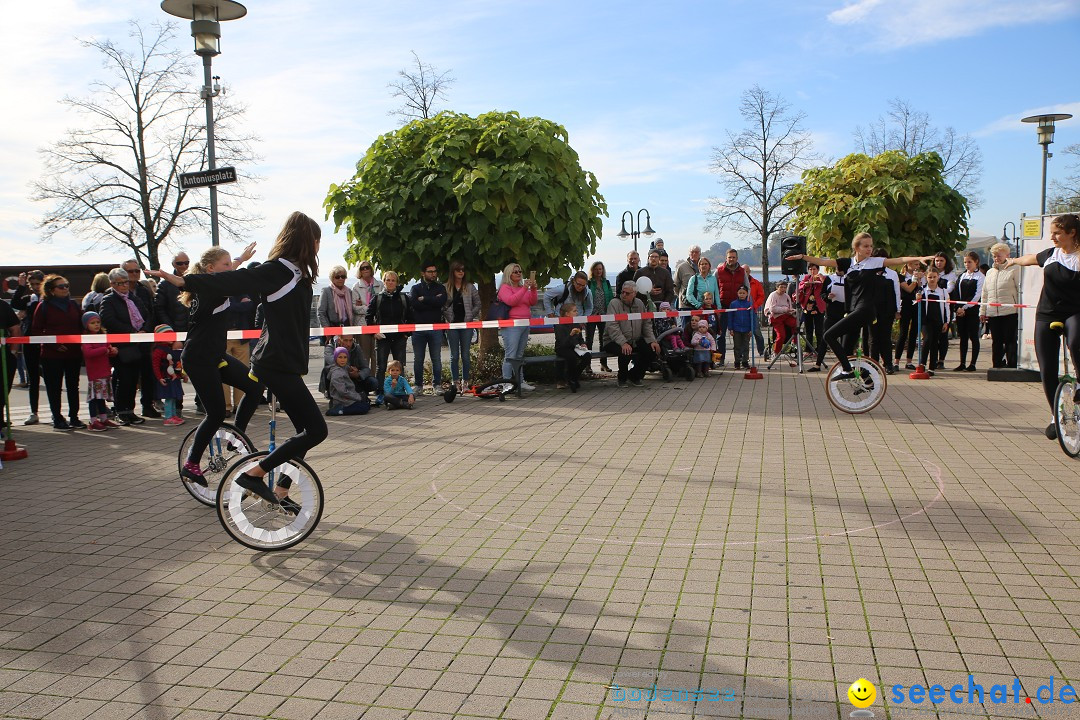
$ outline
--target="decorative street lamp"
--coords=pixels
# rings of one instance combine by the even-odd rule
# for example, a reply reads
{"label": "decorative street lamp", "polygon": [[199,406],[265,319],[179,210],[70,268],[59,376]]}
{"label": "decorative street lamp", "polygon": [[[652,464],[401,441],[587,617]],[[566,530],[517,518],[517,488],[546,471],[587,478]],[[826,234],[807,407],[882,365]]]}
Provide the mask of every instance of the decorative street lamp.
{"label": "decorative street lamp", "polygon": [[[1019,257],[1019,238],[1016,234],[1017,230],[1015,222],[1007,221],[1003,227],[1003,233],[1000,241],[1010,246],[1013,257]],[[1012,227],[1012,238],[1008,235],[1007,231],[1010,224]]]}
{"label": "decorative street lamp", "polygon": [[1047,151],[1049,146],[1054,140],[1055,122],[1070,119],[1073,115],[1064,113],[1031,116],[1022,118],[1021,122],[1037,124],[1037,141],[1043,148],[1042,179],[1040,212],[1041,216],[1046,214],[1047,161],[1053,155]]}
{"label": "decorative street lamp", "polygon": [[[208,170],[213,171],[216,166],[214,132],[213,98],[219,94],[220,88],[212,75],[211,60],[213,56],[220,54],[220,22],[238,19],[246,15],[246,6],[232,0],[162,0],[161,7],[168,14],[191,21],[191,33],[194,39],[196,54],[202,57],[204,73],[204,84],[199,95],[205,100],[206,112]],[[216,185],[209,185],[212,245],[219,246]]]}
{"label": "decorative street lamp", "polygon": [[[637,222],[635,230],[634,215],[631,211],[625,211],[622,216],[621,221],[621,229],[617,236],[623,239],[630,237],[634,240],[634,252],[638,251],[637,241],[640,236],[650,237],[654,235],[655,231],[651,228],[651,219],[648,210],[643,208],[637,212]],[[644,213],[646,217],[645,229],[641,231],[641,214]],[[631,231],[628,233],[626,229],[626,218],[628,214],[630,217],[630,223]]]}

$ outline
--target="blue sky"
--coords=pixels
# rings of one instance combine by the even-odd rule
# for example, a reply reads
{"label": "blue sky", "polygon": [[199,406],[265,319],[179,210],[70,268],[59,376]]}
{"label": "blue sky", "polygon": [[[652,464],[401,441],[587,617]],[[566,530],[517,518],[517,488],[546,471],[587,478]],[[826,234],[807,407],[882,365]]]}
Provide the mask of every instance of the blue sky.
{"label": "blue sky", "polygon": [[[982,205],[973,212],[971,227],[999,236],[1005,221],[1038,212],[1041,157],[1033,127],[1019,124],[1019,117],[1043,111],[1070,112],[1078,117],[1059,125],[1053,151],[1080,142],[1080,59],[1073,45],[1080,32],[1080,0],[810,0],[806,2],[723,0],[669,3],[528,1],[416,2],[399,3],[251,0],[246,18],[223,24],[222,54],[213,63],[232,97],[248,104],[248,130],[261,137],[257,212],[265,219],[251,234],[265,252],[285,215],[296,208],[322,220],[322,202],[330,183],[344,181],[375,137],[397,126],[387,82],[412,61],[410,50],[456,78],[446,107],[473,115],[495,109],[541,116],[565,125],[584,167],[596,174],[610,211],[596,255],[611,268],[622,265],[627,246],[616,237],[621,211],[649,208],[653,225],[676,257],[694,242],[706,247],[720,239],[742,247],[750,240],[731,232],[720,238],[704,232],[706,200],[721,191],[709,169],[711,149],[743,124],[737,113],[740,93],[755,84],[780,95],[805,116],[818,153],[835,159],[855,150],[852,132],[886,112],[889,99],[900,97],[941,125],[975,136],[983,155]],[[84,94],[90,81],[103,75],[97,58],[75,38],[124,38],[128,19],[150,22],[167,18],[153,0],[44,0],[9,5],[0,34],[16,63],[5,63],[0,73],[10,103],[0,144],[0,223],[5,231],[0,263],[101,262],[122,259],[122,250],[98,250],[79,256],[86,243],[65,234],[46,244],[33,227],[45,208],[30,202],[28,185],[43,169],[36,151],[79,122],[56,102],[66,94]],[[323,266],[339,261],[346,242],[324,223]],[[194,253],[209,245],[209,237],[185,236],[176,245]],[[1062,154],[1050,162],[1050,179],[1064,175],[1068,159]],[[181,21],[178,43],[191,47],[186,22]]]}

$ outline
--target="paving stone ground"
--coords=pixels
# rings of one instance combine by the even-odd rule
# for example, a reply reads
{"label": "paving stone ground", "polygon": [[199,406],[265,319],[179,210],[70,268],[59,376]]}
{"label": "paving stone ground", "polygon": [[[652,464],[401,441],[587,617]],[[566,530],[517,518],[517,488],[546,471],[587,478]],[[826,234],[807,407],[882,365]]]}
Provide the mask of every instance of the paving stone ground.
{"label": "paving stone ground", "polygon": [[[165,429],[159,421],[106,434],[57,434],[46,424],[16,431],[31,455],[0,470],[0,493],[7,511],[0,562],[0,716],[16,718],[268,718],[596,720],[602,718],[847,718],[847,686],[862,676],[877,685],[876,717],[1069,717],[1073,706],[1026,704],[1041,685],[1080,682],[1077,464],[1042,436],[1048,415],[1038,385],[987,383],[983,374],[945,374],[925,383],[894,375],[882,406],[864,417],[839,415],[824,398],[822,376],[778,367],[756,383],[730,371],[690,383],[647,378],[644,388],[619,390],[611,379],[589,382],[576,396],[548,385],[518,401],[421,398],[417,410],[328,419],[331,437],[308,456],[326,488],[327,508],[319,528],[302,546],[281,553],[255,554],[228,539],[211,509],[197,505],[177,483],[174,454],[187,427]],[[965,685],[969,674],[989,692],[994,684],[1022,683],[1018,704],[897,704],[890,698],[892,685]],[[265,408],[251,423],[257,445],[266,445]],[[26,417],[26,390],[14,390],[15,417]]]}

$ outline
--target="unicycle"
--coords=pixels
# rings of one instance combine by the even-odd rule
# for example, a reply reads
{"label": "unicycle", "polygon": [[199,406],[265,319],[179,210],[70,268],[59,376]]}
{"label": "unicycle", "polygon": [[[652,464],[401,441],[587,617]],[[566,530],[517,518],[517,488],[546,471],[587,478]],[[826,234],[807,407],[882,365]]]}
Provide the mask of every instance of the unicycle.
{"label": "unicycle", "polygon": [[217,514],[224,529],[236,541],[249,548],[261,551],[283,550],[299,543],[309,536],[317,526],[322,514],[324,498],[323,489],[317,475],[312,468],[301,459],[291,459],[266,474],[265,479],[271,492],[278,486],[289,489],[288,502],[269,503],[236,484],[235,479],[242,473],[252,468],[275,448],[276,415],[277,403],[276,398],[270,397],[271,412],[269,450],[250,453],[240,458],[228,469],[218,485],[216,498]]}
{"label": "unicycle", "polygon": [[[1063,350],[1064,372],[1059,380],[1054,399],[1054,421],[1060,446],[1067,455],[1074,458],[1080,455],[1080,407],[1076,403],[1077,380],[1070,372],[1070,359],[1067,342],[1062,339]],[[1060,335],[1064,336],[1064,324],[1060,322],[1052,322],[1049,327]]]}
{"label": "unicycle", "polygon": [[868,412],[880,404],[884,397],[887,383],[885,371],[877,362],[865,357],[860,352],[849,358],[855,376],[848,379],[834,380],[835,376],[844,370],[839,361],[831,367],[826,377],[827,398],[836,409],[849,414],[860,414]]}
{"label": "unicycle", "polygon": [[[215,433],[207,447],[202,470],[208,486],[204,487],[180,476],[182,486],[199,502],[210,507],[216,506],[217,489],[221,478],[231,464],[238,458],[255,452],[256,447],[245,433],[233,425],[224,422]],[[178,455],[178,474],[185,464],[197,427],[187,434],[182,443]]]}

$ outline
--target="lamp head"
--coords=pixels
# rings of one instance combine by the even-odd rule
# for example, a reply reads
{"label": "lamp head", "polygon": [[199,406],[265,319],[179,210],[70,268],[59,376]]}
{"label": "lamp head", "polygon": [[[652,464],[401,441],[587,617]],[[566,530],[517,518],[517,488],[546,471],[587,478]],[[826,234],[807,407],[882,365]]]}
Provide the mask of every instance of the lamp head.
{"label": "lamp head", "polygon": [[246,8],[234,0],[162,0],[161,7],[166,13],[178,17],[191,20],[191,32],[195,42],[195,53],[201,56],[214,56],[220,54],[220,22],[237,19],[246,15]]}
{"label": "lamp head", "polygon": [[1053,142],[1055,130],[1055,122],[1070,119],[1073,115],[1065,113],[1037,115],[1022,118],[1021,122],[1036,124],[1037,128],[1037,142],[1042,145],[1047,146]]}

